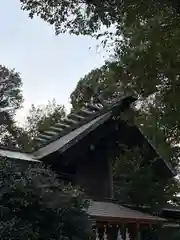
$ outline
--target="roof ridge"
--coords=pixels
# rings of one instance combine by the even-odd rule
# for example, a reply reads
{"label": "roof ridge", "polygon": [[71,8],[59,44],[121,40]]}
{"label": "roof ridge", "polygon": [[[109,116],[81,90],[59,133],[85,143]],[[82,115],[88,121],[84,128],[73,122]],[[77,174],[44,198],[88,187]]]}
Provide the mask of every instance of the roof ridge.
{"label": "roof ridge", "polygon": [[87,103],[77,111],[73,111],[64,118],[59,122],[52,125],[47,129],[46,129],[39,133],[39,135],[34,139],[39,143],[35,149],[35,151],[39,149],[64,136],[74,130],[80,127],[98,117],[114,108],[120,104],[125,102],[123,100],[129,99],[131,103],[132,102],[136,99],[131,96],[125,96],[111,101],[111,105],[110,102],[103,106],[102,104],[95,104]]}
{"label": "roof ridge", "polygon": [[[41,132],[40,133],[36,138],[36,140],[40,141],[40,145],[35,149],[37,149],[46,145],[69,133],[70,132],[83,125],[97,117],[103,113],[105,111],[89,111],[89,108],[86,108],[84,107],[79,110],[81,111],[71,112],[71,113],[67,115],[67,117],[62,119],[59,123],[54,123],[56,124],[52,125],[47,129]],[[84,117],[83,115],[84,113]],[[79,122],[78,120],[79,118]]]}

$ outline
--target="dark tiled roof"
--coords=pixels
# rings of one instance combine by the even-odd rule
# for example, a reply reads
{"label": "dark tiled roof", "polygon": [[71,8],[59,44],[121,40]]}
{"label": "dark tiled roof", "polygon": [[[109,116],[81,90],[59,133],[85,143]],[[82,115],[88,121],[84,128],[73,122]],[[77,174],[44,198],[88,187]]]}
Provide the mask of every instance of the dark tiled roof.
{"label": "dark tiled roof", "polygon": [[42,147],[32,154],[38,159],[41,159],[46,156],[52,153],[57,151],[61,152],[61,153],[65,151],[74,144],[76,143],[85,136],[96,128],[111,117],[111,113],[109,113],[109,112],[97,117],[89,122],[88,122],[77,128],[53,141]]}
{"label": "dark tiled roof", "polygon": [[101,104],[86,104],[86,106],[80,109],[75,112],[72,112],[65,118],[60,122],[55,124],[48,129],[47,129],[42,132],[36,137],[37,145],[37,149],[38,149],[52,142],[78,128],[85,124],[109,111],[118,106],[134,102],[136,99],[131,96],[126,96],[115,101],[115,100],[110,103],[112,104],[107,104],[104,106]]}
{"label": "dark tiled roof", "polygon": [[[118,109],[118,113],[128,108],[130,104],[137,100],[131,96],[127,96],[119,99],[114,100],[110,103],[106,102],[104,106],[101,104],[94,104],[96,105],[87,104],[86,106],[75,112],[72,112],[65,118],[60,122],[55,124],[39,134],[36,139],[37,143],[37,148],[33,153],[29,154],[22,155],[22,153],[14,152],[14,150],[10,151],[14,154],[11,154],[7,151],[3,150],[2,155],[6,154],[14,158],[37,159],[41,159],[46,156],[56,151],[61,151],[61,152],[65,151],[79,140],[85,136],[111,117],[114,116],[114,112]],[[175,172],[169,163],[169,161],[164,158],[157,153],[152,144],[146,139],[149,144],[157,156],[164,165],[170,176],[175,175]],[[143,133],[137,128],[141,135],[145,137]]]}
{"label": "dark tiled roof", "polygon": [[68,116],[59,123],[55,124],[38,135],[36,139],[37,141],[37,148],[35,152],[34,151],[35,156],[40,157],[47,155],[57,150],[56,148],[59,147],[59,150],[70,142],[74,138],[75,138],[83,132],[96,127],[100,123],[105,119],[108,118],[108,114],[113,112],[116,108],[123,109],[129,106],[129,104],[135,101],[136,99],[130,96],[128,96],[117,100],[117,101],[110,104],[103,106],[99,104],[94,105],[88,104],[86,106],[75,112],[70,113]]}
{"label": "dark tiled roof", "polygon": [[155,216],[131,209],[120,205],[116,203],[109,202],[105,202],[93,201],[88,210],[89,215],[95,218],[96,219],[101,219],[110,221],[111,218],[113,222],[114,221],[118,220],[117,221],[121,219],[131,220],[140,221],[142,220],[143,221],[155,222],[166,221],[165,219]]}

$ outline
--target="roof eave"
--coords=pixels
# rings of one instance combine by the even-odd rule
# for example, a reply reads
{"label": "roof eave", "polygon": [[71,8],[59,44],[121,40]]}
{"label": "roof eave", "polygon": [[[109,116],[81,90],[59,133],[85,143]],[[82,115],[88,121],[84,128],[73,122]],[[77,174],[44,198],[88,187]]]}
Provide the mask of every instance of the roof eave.
{"label": "roof eave", "polygon": [[157,156],[157,160],[160,159],[158,160],[162,161],[167,170],[167,176],[170,177],[175,177],[177,174],[175,170],[167,159],[163,158],[162,156],[157,150],[154,146],[144,134],[142,131],[139,127],[137,127],[139,132],[140,132],[140,133],[144,138],[155,153]]}

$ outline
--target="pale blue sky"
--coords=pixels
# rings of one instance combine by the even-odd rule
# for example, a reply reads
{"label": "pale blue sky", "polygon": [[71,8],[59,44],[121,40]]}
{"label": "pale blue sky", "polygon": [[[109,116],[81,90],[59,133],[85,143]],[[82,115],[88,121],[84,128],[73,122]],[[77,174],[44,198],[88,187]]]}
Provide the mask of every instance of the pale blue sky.
{"label": "pale blue sky", "polygon": [[24,105],[25,111],[21,111],[18,115],[18,119],[23,119],[28,109],[32,103],[37,104],[45,104],[49,100],[56,99],[58,103],[64,104],[69,109],[69,96],[79,79],[93,68],[101,66],[104,61],[104,53],[96,50],[97,42],[88,37],[64,35],[55,36],[52,28],[48,24],[37,18],[32,20],[28,18],[28,14],[20,10],[20,0],[0,0],[0,64],[4,65],[10,68],[15,68],[21,75],[23,82],[23,91],[25,100]]}

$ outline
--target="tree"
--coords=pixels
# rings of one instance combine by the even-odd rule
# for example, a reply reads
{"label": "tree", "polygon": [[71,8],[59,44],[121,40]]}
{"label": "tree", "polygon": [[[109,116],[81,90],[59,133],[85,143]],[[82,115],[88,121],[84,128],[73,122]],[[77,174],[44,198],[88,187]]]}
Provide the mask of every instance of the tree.
{"label": "tree", "polygon": [[[161,206],[168,201],[173,199],[175,195],[179,192],[178,181],[175,179],[158,179],[152,167],[154,159],[150,163],[144,157],[148,147],[142,148],[137,148],[129,149],[125,146],[120,146],[119,155],[117,155],[114,167],[114,177],[115,179],[125,175],[125,178],[120,179],[121,182],[115,182],[116,197],[119,201],[138,205],[147,204],[154,208]],[[128,87],[131,86],[131,82],[126,85],[126,78],[127,76],[119,62],[115,61],[116,62],[108,62],[99,69],[93,70],[78,82],[76,89],[71,93],[71,102],[74,109],[81,107],[88,102],[95,103],[96,99],[95,95],[99,95],[105,100],[111,101],[112,98],[117,97],[136,92],[138,95],[138,88]],[[156,97],[152,96],[152,98],[148,98],[142,102],[137,103],[142,107],[136,106],[134,113],[134,122],[142,131],[153,144],[161,155],[166,159],[168,159],[175,168],[178,163],[179,151],[179,147],[173,145],[175,140],[168,130],[168,128],[164,128],[163,122],[160,117],[159,116],[160,111],[154,103]],[[130,124],[127,115],[120,115]],[[89,92],[89,88],[93,90]],[[144,160],[143,166],[141,165]]]}
{"label": "tree", "polygon": [[153,166],[155,159],[145,159],[144,155],[147,156],[147,148],[145,145],[140,147],[135,147],[131,149],[128,149],[127,146],[120,146],[120,154],[115,161],[114,167],[115,191],[115,198],[122,203],[128,204],[132,204],[138,206],[150,206],[152,211],[157,211],[167,204],[168,200],[173,202],[173,198],[180,190],[178,181],[172,178],[168,179],[157,175]]}
{"label": "tree", "polygon": [[38,134],[38,133],[42,132],[47,129],[52,125],[61,121],[62,118],[66,115],[64,106],[57,104],[55,100],[51,101],[48,101],[48,105],[40,105],[38,106],[32,105],[30,109],[24,125],[25,126],[21,127],[14,125],[13,127],[15,134],[16,132],[14,140],[15,141],[17,146],[22,150],[26,152],[31,152],[37,144],[36,140],[35,142],[35,138]]}
{"label": "tree", "polygon": [[133,93],[133,91],[125,85],[122,84],[121,80],[122,78],[125,82],[125,77],[126,77],[122,67],[120,66],[119,66],[118,62],[106,62],[103,66],[98,69],[95,69],[90,72],[79,80],[75,89],[70,95],[72,107],[75,109],[81,107],[85,104],[89,102],[93,103],[97,100],[96,99],[95,93],[99,96],[106,100],[110,100],[117,97],[122,95],[127,94]]}
{"label": "tree", "polygon": [[0,100],[1,110],[5,109],[3,110],[9,109],[12,111],[14,111],[21,107],[22,101],[23,100],[22,95],[21,88],[20,88],[22,85],[22,81],[20,77],[20,74],[14,71],[16,70],[13,69],[11,70],[7,68],[4,66],[0,65]]}
{"label": "tree", "polygon": [[178,10],[179,4],[177,0],[169,1],[170,0],[162,1],[163,0],[155,1],[156,0],[141,1],[133,0],[135,1],[123,0],[125,1],[115,0],[103,0],[105,1],[97,0],[62,0],[64,1],[52,0],[48,1],[48,0],[41,1],[35,0],[20,0],[22,9],[28,11],[31,18],[35,15],[39,16],[44,20],[55,27],[56,33],[67,32],[75,34],[94,35],[94,33],[98,33],[102,26],[104,26],[107,28],[115,24],[123,23],[127,19],[132,21],[141,16],[150,17],[157,13],[157,9],[161,10],[162,8],[171,7]]}
{"label": "tree", "polygon": [[[29,11],[31,17],[38,15],[46,21],[54,25],[57,34],[61,32],[68,32],[76,34],[89,35],[96,37],[101,37],[106,48],[108,48],[107,41],[112,39],[112,44],[114,51],[111,61],[101,68],[93,71],[82,79],[71,96],[73,106],[77,108],[85,101],[95,101],[92,92],[88,91],[85,85],[89,85],[106,99],[123,94],[132,93],[138,96],[143,102],[141,109],[137,112],[136,121],[142,125],[143,130],[149,134],[151,139],[155,140],[157,146],[163,151],[165,155],[170,155],[173,165],[177,167],[179,154],[180,131],[179,112],[180,107],[178,97],[180,92],[179,89],[179,64],[180,48],[179,44],[180,24],[180,16],[176,6],[167,1],[121,1],[117,0],[111,1],[107,0],[103,1],[82,1],[78,0],[70,1],[44,1],[38,4],[36,0],[30,1],[22,1],[22,9]],[[105,33],[102,29],[102,25],[105,29]]]}
{"label": "tree", "polygon": [[[126,91],[135,93],[141,98],[145,98],[154,93],[154,98],[149,106],[153,112],[153,116],[161,121],[161,129],[165,134],[166,138],[173,144],[172,147],[178,144],[180,140],[178,117],[179,111],[178,99],[179,93],[179,52],[180,16],[176,6],[170,3],[175,3],[175,1],[156,1],[152,0],[144,1],[121,1],[117,0],[111,1],[107,0],[103,1],[83,1],[79,0],[69,1],[43,1],[39,2],[35,0],[30,1],[26,0],[21,0],[22,9],[29,11],[31,17],[38,15],[48,22],[54,25],[57,33],[62,32],[68,32],[78,34],[89,35],[99,37],[103,36],[104,43],[108,42],[108,38],[112,38],[112,42],[115,52],[113,57],[115,61],[115,64],[113,60],[113,77],[116,77],[116,81],[121,92]],[[92,75],[96,77],[100,72],[96,70]],[[102,33],[102,25],[107,29]],[[105,86],[109,88],[109,81]],[[118,74],[121,79],[121,81],[118,80]],[[109,28],[114,27],[112,32]],[[114,81],[112,77],[110,81]]]}
{"label": "tree", "polygon": [[[1,216],[0,227],[0,238],[4,240],[13,239],[22,239],[26,238],[31,239],[89,239],[92,235],[92,229],[91,222],[87,213],[87,208],[90,202],[85,199],[83,194],[79,188],[64,184],[56,175],[53,171],[41,164],[30,164],[6,159],[1,157],[0,162],[0,212]],[[3,119],[3,124],[8,126],[8,132],[1,135],[1,140],[5,145],[9,147],[13,146],[18,147],[23,151],[32,151],[36,144],[34,140],[35,136],[40,132],[46,129],[52,124],[59,122],[65,115],[65,111],[64,107],[58,104],[54,100],[46,105],[36,107],[32,105],[24,127],[19,127],[16,123],[13,118],[15,111],[20,105],[20,91],[17,84],[19,80],[15,74],[11,80],[15,80],[5,84],[2,88],[2,95],[1,104],[2,108],[8,106],[12,107],[11,112],[6,114],[9,118]],[[4,75],[5,81],[9,80],[8,76]]]}
{"label": "tree", "polygon": [[21,88],[22,84],[22,81],[19,73],[17,73],[14,69],[10,70],[4,66],[0,65],[0,126],[1,144],[8,146],[7,145],[11,142],[4,140],[13,137],[14,133],[13,128],[13,126],[15,123],[14,117],[17,109],[21,107],[23,100]]}
{"label": "tree", "polygon": [[2,240],[15,239],[45,239],[57,239],[89,239],[92,235],[92,231],[91,222],[87,214],[87,209],[89,202],[85,200],[82,192],[78,188],[74,188],[70,185],[67,186],[60,182],[54,172],[40,164],[36,164],[33,166],[24,166],[22,169],[22,162],[21,166],[6,159],[0,159],[0,210],[1,215],[0,226],[0,237]]}

